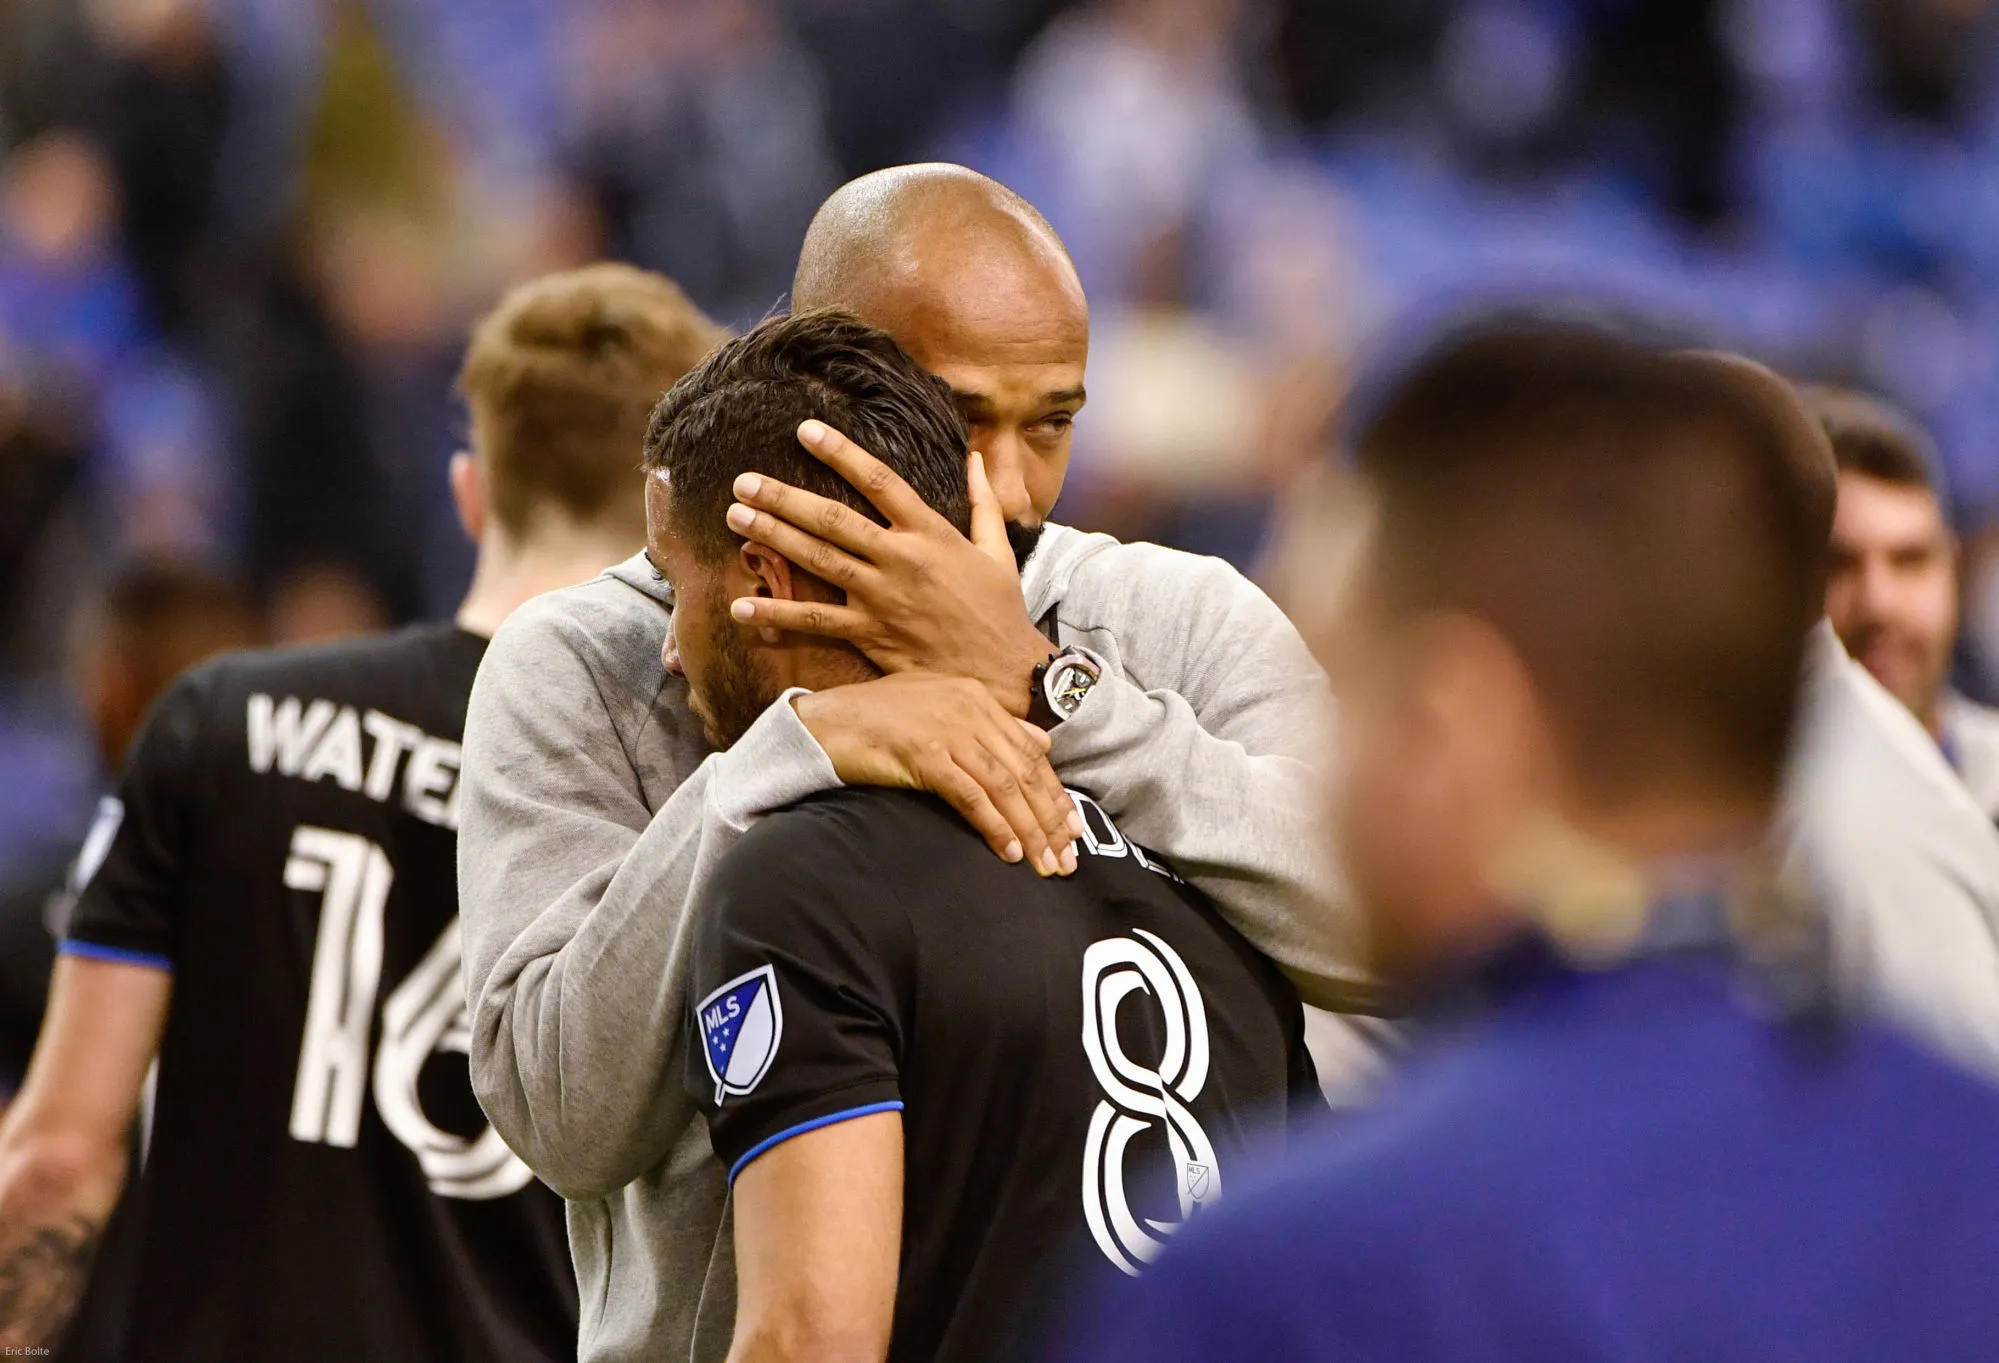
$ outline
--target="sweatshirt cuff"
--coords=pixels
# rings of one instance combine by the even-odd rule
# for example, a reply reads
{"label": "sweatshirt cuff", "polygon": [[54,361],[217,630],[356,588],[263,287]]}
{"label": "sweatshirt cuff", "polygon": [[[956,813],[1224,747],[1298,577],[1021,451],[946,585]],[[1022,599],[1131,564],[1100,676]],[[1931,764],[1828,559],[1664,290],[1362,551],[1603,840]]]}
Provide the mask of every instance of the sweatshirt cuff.
{"label": "sweatshirt cuff", "polygon": [[758,817],[822,791],[842,786],[830,760],[798,716],[792,701],[809,691],[805,688],[790,688],[774,701],[729,750],[717,756],[722,767],[710,787],[718,815],[731,826],[742,830]]}

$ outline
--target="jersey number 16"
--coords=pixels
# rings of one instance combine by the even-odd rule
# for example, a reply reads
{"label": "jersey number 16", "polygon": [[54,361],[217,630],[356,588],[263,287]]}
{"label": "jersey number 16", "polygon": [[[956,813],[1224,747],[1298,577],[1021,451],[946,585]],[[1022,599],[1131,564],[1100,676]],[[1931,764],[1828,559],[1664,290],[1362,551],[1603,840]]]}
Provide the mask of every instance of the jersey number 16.
{"label": "jersey number 16", "polygon": [[[307,1011],[289,1123],[290,1135],[297,1140],[350,1148],[357,1143],[370,1071],[368,1050],[383,961],[384,913],[394,874],[383,848],[357,835],[302,824],[294,829],[283,877],[287,888],[319,894],[321,903]],[[490,1125],[474,1141],[438,1128],[423,1114],[418,1095],[418,1076],[431,1053],[468,1051],[469,1017],[462,986],[460,928],[455,915],[436,944],[381,1006],[382,1033],[371,1071],[374,1103],[387,1129],[416,1155],[433,1192],[444,1197],[479,1200],[504,1196],[523,1188],[533,1176]]]}

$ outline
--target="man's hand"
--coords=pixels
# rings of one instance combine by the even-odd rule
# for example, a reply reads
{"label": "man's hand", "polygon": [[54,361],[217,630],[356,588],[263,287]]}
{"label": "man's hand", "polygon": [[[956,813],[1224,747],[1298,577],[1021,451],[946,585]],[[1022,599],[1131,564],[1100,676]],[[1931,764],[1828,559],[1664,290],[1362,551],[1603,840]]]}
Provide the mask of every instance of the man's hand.
{"label": "man's hand", "polygon": [[1007,862],[1027,860],[1043,875],[1067,874],[1076,868],[1075,838],[1082,833],[1082,818],[1048,762],[1048,734],[1004,712],[983,685],[970,679],[905,673],[799,696],[794,703],[798,715],[845,783],[929,790],[947,800]]}
{"label": "man's hand", "polygon": [[800,443],[860,491],[890,522],[885,528],[841,504],[757,474],[741,474],[733,487],[739,501],[726,515],[731,529],[776,551],[846,593],[845,606],[743,597],[731,604],[733,617],[747,625],[826,636],[851,642],[887,673],[922,671],[978,679],[1015,718],[1027,715],[1032,671],[1056,651],[1028,619],[1004,523],[977,452],[967,458],[972,500],[972,538],[968,541],[891,470],[840,433],[814,419],[799,425]]}

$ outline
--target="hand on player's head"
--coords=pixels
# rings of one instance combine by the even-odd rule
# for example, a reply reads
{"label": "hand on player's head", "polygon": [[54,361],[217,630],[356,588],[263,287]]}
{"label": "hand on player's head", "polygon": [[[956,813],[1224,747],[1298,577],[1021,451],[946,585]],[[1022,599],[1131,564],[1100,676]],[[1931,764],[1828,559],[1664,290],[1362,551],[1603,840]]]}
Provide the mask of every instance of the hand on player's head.
{"label": "hand on player's head", "polygon": [[995,700],[1016,716],[1026,715],[1032,669],[1054,651],[1028,619],[1006,530],[977,452],[967,460],[973,507],[971,540],[931,508],[896,474],[850,439],[820,421],[806,421],[799,428],[800,443],[865,494],[890,523],[882,526],[844,505],[760,474],[739,477],[727,522],[733,531],[770,548],[846,593],[843,607],[745,596],[732,605],[732,615],[746,626],[827,635],[855,645],[886,673],[920,671],[973,678],[987,685]]}

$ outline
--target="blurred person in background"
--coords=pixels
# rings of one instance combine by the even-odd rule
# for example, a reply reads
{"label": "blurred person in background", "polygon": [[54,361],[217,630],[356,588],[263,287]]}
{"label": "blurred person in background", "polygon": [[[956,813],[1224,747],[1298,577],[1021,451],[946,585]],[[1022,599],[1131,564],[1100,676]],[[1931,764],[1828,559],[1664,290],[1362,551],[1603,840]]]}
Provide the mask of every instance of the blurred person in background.
{"label": "blurred person in background", "polygon": [[467,1036],[453,876],[457,772],[465,699],[489,635],[528,597],[590,576],[643,537],[633,450],[654,399],[707,349],[716,332],[669,280],[607,264],[547,278],[513,291],[477,327],[461,372],[473,447],[451,463],[452,491],[480,556],[456,621],[323,647],[239,653],[183,676],[154,706],[83,859],[45,1026],[24,1091],[0,1129],[0,1337],[21,1348],[54,1340],[82,1287],[104,1218],[128,1173],[123,1142],[156,1054],[159,1092],[143,1176],[145,1218],[126,1355],[136,1360],[229,1357],[554,1360],[575,1355],[577,1305],[558,1199],[534,1180],[480,1113],[460,1066]]}
{"label": "blurred person in background", "polygon": [[65,386],[29,368],[28,359],[0,334],[0,675],[11,681],[53,668],[61,661],[69,600],[81,590],[72,580],[90,554],[81,514],[81,486],[89,454],[88,425],[72,405],[64,402]]}
{"label": "blurred person in background", "polygon": [[1093,292],[1109,300],[1144,299],[1163,244],[1184,228],[1219,175],[1253,161],[1262,145],[1245,75],[1244,49],[1250,38],[1246,0],[1097,0],[1058,16],[1023,55],[1015,80],[1012,114],[1024,182],[1054,220],[1071,224],[1077,266]]}
{"label": "blurred person in background", "polygon": [[[1783,823],[1794,865],[1832,920],[1835,964],[1843,987],[1868,1006],[1986,1075],[1999,1075],[1999,833],[1916,715],[1848,654],[1828,617],[1815,625],[1807,642],[1799,733],[1786,783]],[[1812,417],[1821,437],[1815,466],[1828,538],[1828,568],[1841,478],[1822,409]],[[1783,381],[1744,363],[1732,368],[1737,380],[1788,394]]]}
{"label": "blurred person in background", "polygon": [[1367,908],[1379,971],[1411,990],[1430,1026],[1387,1093],[1304,1164],[1187,1229],[1079,1358],[1448,1359],[1630,1355],[1738,1359],[1983,1358],[1997,1330],[1999,1183],[1987,1154],[1999,1134],[1999,1091],[1836,1006],[1819,917],[1777,873],[1771,850],[1808,629],[1821,607],[1825,534],[1813,420],[1780,383],[1748,382],[1733,364],[1655,351],[1577,328],[1496,320],[1438,342],[1364,410],[1353,442],[1360,474],[1339,534],[1316,549],[1327,629],[1316,636],[1342,701],[1334,810],[1344,861]]}
{"label": "blurred person in background", "polygon": [[234,88],[212,0],[95,0],[84,7],[104,51],[97,124],[119,184],[121,240],[153,322],[168,335],[193,337],[214,317],[216,279],[222,268],[219,181],[224,169],[226,142],[245,102],[241,91]]}
{"label": "blurred person in background", "polygon": [[1925,434],[1909,418],[1878,401],[1853,393],[1817,390],[1809,394],[1838,459],[1838,507],[1832,541],[1833,557],[1827,592],[1827,615],[1848,652],[1920,720],[1988,816],[1999,818],[1999,711],[1973,702],[1948,685],[1960,622],[1958,542],[1945,516],[1935,452]]}
{"label": "blurred person in background", "polygon": [[[87,609],[79,633],[76,666],[78,685],[107,781],[113,783],[153,701],[181,672],[219,653],[260,643],[264,628],[242,592],[230,582],[193,566],[161,562],[136,564],[114,575],[100,602]],[[88,842],[63,882],[22,880],[0,894],[0,926],[8,944],[0,950],[0,1008],[5,1008],[5,1026],[0,1028],[0,1086],[9,1097],[21,1086],[42,1020],[56,937],[64,930],[77,881],[85,877],[97,849]],[[107,797],[100,809],[109,810],[117,802]]]}
{"label": "blurred person in background", "polygon": [[[115,573],[100,600],[86,607],[78,626],[74,664],[78,690],[97,746],[103,782],[113,786],[154,699],[183,671],[219,653],[262,642],[264,626],[240,588],[206,570],[173,561],[139,562]],[[24,1078],[44,1019],[56,943],[63,933],[80,883],[100,855],[119,806],[114,796],[100,800],[97,830],[61,869],[52,866],[0,889],[0,1078],[10,1101]],[[87,1289],[56,1357],[84,1363],[119,1357],[129,1322],[132,1276],[137,1267],[138,1199],[129,1189],[107,1221]]]}
{"label": "blurred person in background", "polygon": [[44,860],[68,856],[87,819],[96,774],[85,717],[67,698],[67,665],[76,615],[103,585],[108,565],[129,557],[206,556],[215,546],[212,447],[205,443],[199,399],[155,346],[117,240],[118,189],[100,145],[82,129],[65,124],[22,141],[0,161],[0,507],[0,784],[0,875],[38,877]]}
{"label": "blurred person in background", "polygon": [[136,285],[122,257],[115,234],[119,197],[110,167],[99,144],[81,129],[65,128],[49,131],[13,149],[0,168],[0,334],[37,355],[64,380],[93,395],[109,376],[116,361],[143,339],[145,324]]}
{"label": "blurred person in background", "polygon": [[766,0],[593,0],[565,26],[565,166],[588,189],[607,227],[613,253],[698,283],[699,301],[722,317],[751,319],[765,314],[782,300],[798,238],[817,203],[838,179],[826,138],[822,75],[788,32],[781,7]]}
{"label": "blurred person in background", "polygon": [[[951,384],[975,450],[968,481],[982,514],[976,542],[931,518],[899,524],[907,487],[823,422],[800,425],[806,448],[856,488],[873,489],[886,525],[772,478],[739,481],[729,527],[841,588],[844,605],[743,598],[733,604],[736,629],[819,635],[854,645],[889,676],[779,698],[724,752],[712,753],[663,654],[673,592],[643,556],[527,608],[500,633],[479,674],[467,727],[461,860],[474,1078],[484,1105],[525,1160],[572,1201],[572,1246],[585,1289],[584,1358],[680,1353],[732,1315],[734,1278],[726,1251],[727,1174],[679,1080],[691,1038],[685,972],[710,870],[764,813],[844,784],[924,788],[948,800],[1001,856],[1054,876],[1074,871],[1081,827],[1061,782],[1095,792],[1124,835],[1162,854],[1315,1003],[1367,1007],[1335,869],[1312,838],[1310,761],[1329,706],[1323,674],[1278,608],[1228,564],[1048,524],[1063,484],[1088,350],[1088,305],[1061,241],[1033,207],[998,183],[956,165],[897,167],[847,184],[822,206],[800,252],[794,307],[838,307],[891,334],[918,363]],[[1048,678],[1083,678],[1063,709],[1042,710]],[[650,1061],[627,1064],[637,1034]]]}

